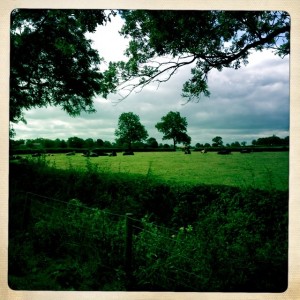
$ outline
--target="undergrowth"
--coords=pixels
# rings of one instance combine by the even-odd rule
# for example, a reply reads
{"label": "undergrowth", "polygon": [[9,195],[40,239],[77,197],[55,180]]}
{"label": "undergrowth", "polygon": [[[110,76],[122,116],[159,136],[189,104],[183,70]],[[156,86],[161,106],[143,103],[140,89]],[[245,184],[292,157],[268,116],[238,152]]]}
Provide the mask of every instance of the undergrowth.
{"label": "undergrowth", "polygon": [[[59,170],[40,159],[40,163],[10,164],[9,199],[9,284],[12,289],[37,290],[125,290],[200,291],[283,292],[287,287],[288,219],[288,191],[262,190],[251,188],[244,189],[225,186],[202,185],[194,186],[170,184],[159,181],[151,175],[151,164],[147,176],[106,172],[96,165],[87,160],[85,172],[72,167],[67,170]],[[129,212],[133,214],[133,240],[132,275],[130,287],[126,286],[126,275],[124,269],[125,214]],[[24,227],[24,205],[27,198],[31,198],[31,223]],[[60,199],[56,203],[50,199]]]}

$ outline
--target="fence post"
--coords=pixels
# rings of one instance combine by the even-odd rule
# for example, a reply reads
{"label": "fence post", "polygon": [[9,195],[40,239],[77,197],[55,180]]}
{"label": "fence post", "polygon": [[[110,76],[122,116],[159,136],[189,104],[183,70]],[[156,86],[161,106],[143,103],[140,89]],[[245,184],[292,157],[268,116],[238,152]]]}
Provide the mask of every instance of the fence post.
{"label": "fence post", "polygon": [[134,215],[131,213],[126,213],[125,220],[125,258],[124,256],[125,261],[124,262],[125,266],[126,283],[125,283],[127,291],[128,290],[132,290],[133,277],[132,274],[132,221],[131,217]]}
{"label": "fence post", "polygon": [[28,193],[26,193],[26,195],[24,207],[23,222],[23,226],[24,230],[27,230],[29,225],[31,214],[31,200],[28,196]]}

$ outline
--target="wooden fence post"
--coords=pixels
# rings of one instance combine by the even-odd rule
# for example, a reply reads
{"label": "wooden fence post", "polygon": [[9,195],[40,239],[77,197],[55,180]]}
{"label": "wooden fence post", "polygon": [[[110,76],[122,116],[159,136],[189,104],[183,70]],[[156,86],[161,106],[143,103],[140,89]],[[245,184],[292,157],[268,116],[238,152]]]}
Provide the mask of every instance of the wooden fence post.
{"label": "wooden fence post", "polygon": [[28,196],[28,193],[26,193],[26,197],[24,206],[23,223],[23,229],[26,230],[28,229],[29,224],[31,216],[31,200]]}
{"label": "wooden fence post", "polygon": [[132,220],[131,218],[133,214],[131,213],[126,213],[125,220],[125,255],[124,260],[125,258],[124,264],[126,277],[126,281],[125,285],[127,290],[132,290],[133,279],[132,272]]}

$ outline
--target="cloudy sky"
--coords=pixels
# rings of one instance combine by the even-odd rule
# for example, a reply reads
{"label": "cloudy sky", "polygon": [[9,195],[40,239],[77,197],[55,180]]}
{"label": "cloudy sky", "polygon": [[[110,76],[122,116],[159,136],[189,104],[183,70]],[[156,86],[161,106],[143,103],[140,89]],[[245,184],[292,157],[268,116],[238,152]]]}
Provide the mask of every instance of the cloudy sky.
{"label": "cloudy sky", "polygon": [[[95,107],[97,111],[95,114],[84,114],[75,118],[70,117],[64,112],[58,108],[45,108],[29,110],[25,113],[26,125],[21,123],[14,125],[16,133],[15,139],[30,139],[39,137],[53,139],[66,139],[73,136],[105,140],[113,142],[115,138],[114,133],[117,126],[119,116],[123,112],[132,112],[139,115],[141,122],[146,128],[150,137],[155,137],[159,143],[170,143],[173,141],[162,141],[162,134],[156,130],[155,125],[165,115],[170,111],[179,111],[182,116],[187,118],[188,124],[188,133],[192,139],[192,145],[198,143],[211,143],[214,136],[221,136],[224,143],[240,142],[245,141],[250,144],[253,139],[269,136],[274,134],[282,138],[289,135],[289,56],[283,59],[276,56],[269,51],[254,53],[249,57],[249,64],[237,70],[225,69],[221,72],[217,71],[212,71],[209,76],[208,82],[211,95],[208,99],[204,97],[197,103],[191,103],[185,104],[185,100],[180,96],[183,83],[190,78],[190,67],[181,69],[166,83],[160,85],[158,89],[156,85],[151,85],[145,88],[139,93],[134,93],[122,101],[118,103],[119,95],[111,95],[107,100],[100,98],[95,98]],[[99,50],[100,56],[105,58],[106,62],[120,60],[128,42],[119,36],[118,32],[123,22],[118,18],[114,18],[109,25],[99,27],[95,34],[87,36],[94,41],[93,47]]]}

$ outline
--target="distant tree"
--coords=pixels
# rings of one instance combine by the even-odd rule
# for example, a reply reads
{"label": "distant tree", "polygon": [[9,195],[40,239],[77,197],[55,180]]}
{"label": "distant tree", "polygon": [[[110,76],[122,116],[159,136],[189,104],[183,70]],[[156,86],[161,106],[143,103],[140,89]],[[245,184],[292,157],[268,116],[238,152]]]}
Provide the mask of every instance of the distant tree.
{"label": "distant tree", "polygon": [[176,149],[176,145],[177,143],[181,143],[190,144],[191,140],[190,136],[188,136],[187,131],[187,126],[188,124],[185,117],[181,117],[180,113],[171,111],[169,113],[161,118],[161,122],[159,122],[154,126],[156,127],[158,131],[163,133],[163,140],[173,139],[173,145],[174,149]]}
{"label": "distant tree", "polygon": [[238,141],[234,141],[236,142],[231,143],[231,147],[241,147],[240,143]]}
{"label": "distant tree", "polygon": [[96,142],[97,147],[103,147],[104,145],[104,141],[101,139],[97,139]]}
{"label": "distant tree", "polygon": [[247,143],[246,141],[242,141],[241,144],[241,146],[245,147]]}
{"label": "distant tree", "polygon": [[261,146],[279,146],[283,144],[283,140],[275,135],[273,135],[273,136],[261,138],[258,138],[256,142],[256,145]]}
{"label": "distant tree", "polygon": [[289,146],[289,136],[286,136],[283,140],[283,144],[286,146]]}
{"label": "distant tree", "polygon": [[204,147],[204,145],[200,143],[196,143],[195,146],[195,148],[199,148]]}
{"label": "distant tree", "polygon": [[57,137],[54,141],[54,147],[57,148],[67,148],[68,146],[66,141],[62,139],[62,140],[58,138]]}
{"label": "distant tree", "polygon": [[144,141],[148,136],[148,134],[144,126],[141,124],[139,116],[131,112],[126,112],[128,113],[122,113],[119,118],[118,124],[118,128],[116,129],[115,134],[121,143],[122,142],[128,144],[128,148],[131,149],[133,144],[131,143]]}
{"label": "distant tree", "polygon": [[55,140],[48,139],[44,139],[44,147],[47,148],[54,148],[56,147],[56,143]]}
{"label": "distant tree", "polygon": [[212,141],[213,142],[212,146],[215,147],[219,147],[223,146],[223,144],[222,137],[218,136],[217,136],[213,138]]}
{"label": "distant tree", "polygon": [[111,142],[109,141],[104,141],[103,146],[103,147],[107,148],[111,148],[112,146]]}
{"label": "distant tree", "polygon": [[61,140],[60,147],[63,148],[67,148],[68,146],[67,142],[65,140]]}
{"label": "distant tree", "polygon": [[142,142],[136,142],[132,143],[133,148],[140,149],[142,149],[146,147],[146,145]]}
{"label": "distant tree", "polygon": [[67,143],[69,148],[83,148],[85,143],[85,142],[82,138],[74,137],[70,137],[69,139],[68,137]]}
{"label": "distant tree", "polygon": [[289,136],[288,136],[284,138],[283,139],[275,135],[271,135],[273,136],[258,138],[257,140],[253,140],[252,143],[253,146],[288,146],[289,144]]}
{"label": "distant tree", "polygon": [[147,141],[147,145],[152,148],[158,148],[158,143],[154,137],[150,137]]}
{"label": "distant tree", "polygon": [[209,148],[207,147],[211,147],[212,146],[208,143],[206,143],[205,142],[204,147]]}
{"label": "distant tree", "polygon": [[90,148],[94,147],[95,143],[93,139],[91,138],[89,138],[85,140],[84,143],[84,147],[86,148]]}

